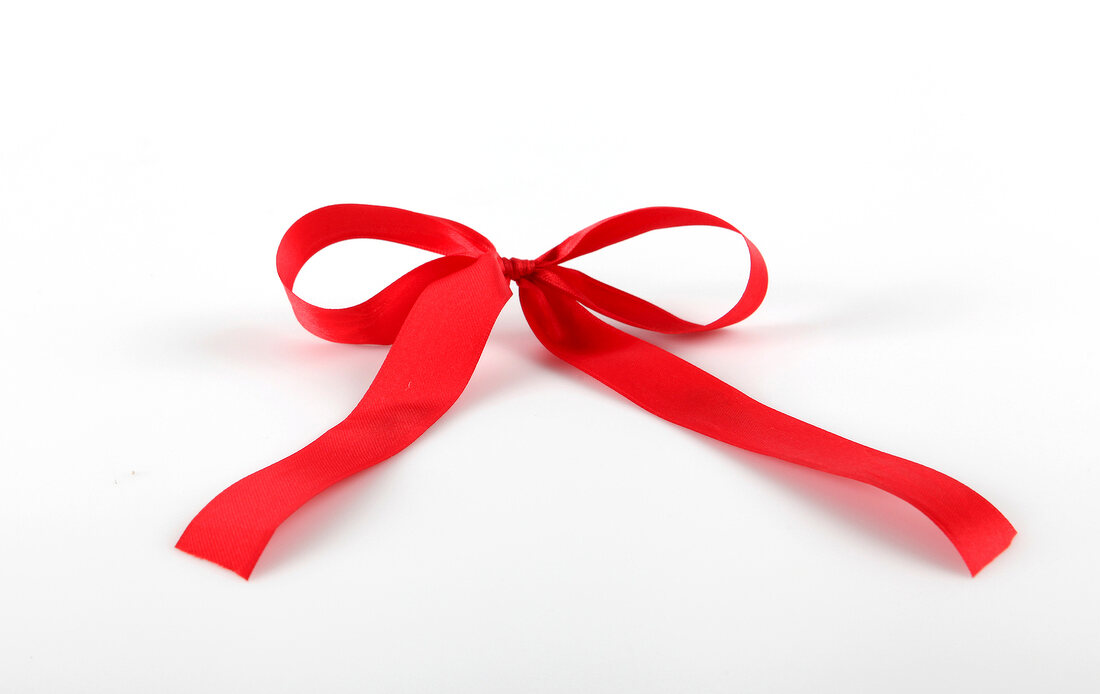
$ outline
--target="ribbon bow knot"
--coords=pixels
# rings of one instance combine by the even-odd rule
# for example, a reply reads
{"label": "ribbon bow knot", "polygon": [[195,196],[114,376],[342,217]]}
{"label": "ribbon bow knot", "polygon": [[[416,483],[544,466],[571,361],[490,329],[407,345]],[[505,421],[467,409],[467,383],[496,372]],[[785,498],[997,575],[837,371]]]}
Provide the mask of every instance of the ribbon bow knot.
{"label": "ribbon bow knot", "polygon": [[535,261],[500,256],[500,260],[503,274],[508,281],[517,281],[533,273],[537,268]]}
{"label": "ribbon bow knot", "polygon": [[[734,446],[869,484],[902,498],[928,516],[954,545],[974,575],[1008,546],[1016,531],[994,506],[966,485],[928,467],[852,442],[765,406],[701,369],[594,316],[593,311],[630,326],[665,333],[688,333],[722,328],[749,317],[761,303],[767,290],[767,269],[757,248],[728,222],[703,212],[673,207],[644,208],[609,218],[581,230],[535,260],[502,257],[485,237],[457,222],[394,208],[351,204],[323,207],[302,217],[283,235],[275,263],[296,317],[307,330],[329,341],[393,345],[362,400],[345,419],[300,451],[233,484],[205,506],[186,528],[176,547],[221,565],[248,578],[275,529],[294,511],[324,489],[405,449],[451,407],[468,383],[497,316],[511,295],[510,282],[517,283],[522,310],[535,336],[552,353],[660,418]],[[749,275],[742,296],[728,313],[708,324],[695,324],[561,263],[652,230],[687,226],[716,226],[741,234],[750,255]],[[294,280],[308,259],[324,247],[353,237],[386,240],[436,252],[443,256],[416,267],[363,303],[343,309],[320,308],[293,293]]]}

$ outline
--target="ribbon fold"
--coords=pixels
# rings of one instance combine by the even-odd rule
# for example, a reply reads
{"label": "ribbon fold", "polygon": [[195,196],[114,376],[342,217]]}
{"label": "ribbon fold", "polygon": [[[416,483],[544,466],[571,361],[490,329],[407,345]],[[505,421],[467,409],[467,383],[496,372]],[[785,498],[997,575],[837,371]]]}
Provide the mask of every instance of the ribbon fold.
{"label": "ribbon fold", "polygon": [[[699,211],[670,207],[643,208],[605,219],[577,233],[533,261],[501,257],[487,238],[454,221],[389,207],[347,204],[324,207],[301,217],[285,234],[277,252],[277,269],[297,319],[307,330],[322,338],[340,343],[393,344],[363,399],[346,418],[302,450],[235,483],[209,502],[187,526],[176,547],[227,568],[247,579],[277,527],[309,499],[340,480],[387,459],[411,444],[451,407],[467,385],[497,317],[511,295],[510,282],[516,282],[523,312],[535,336],[549,351],[658,417],[731,445],[875,486],[911,503],[943,531],[974,576],[1009,545],[1016,531],[995,507],[969,487],[931,468],[855,443],[767,407],[697,367],[594,316],[594,312],[639,329],[675,334],[713,330],[741,321],[757,310],[767,290],[767,270],[760,252],[740,231],[720,218]],[[749,251],[750,272],[742,297],[729,312],[709,324],[695,324],[561,263],[653,230],[687,226],[717,226],[742,235]],[[327,310],[304,301],[293,292],[295,278],[308,259],[328,245],[354,238],[386,240],[438,253],[443,256],[412,269],[366,302],[347,308]]]}

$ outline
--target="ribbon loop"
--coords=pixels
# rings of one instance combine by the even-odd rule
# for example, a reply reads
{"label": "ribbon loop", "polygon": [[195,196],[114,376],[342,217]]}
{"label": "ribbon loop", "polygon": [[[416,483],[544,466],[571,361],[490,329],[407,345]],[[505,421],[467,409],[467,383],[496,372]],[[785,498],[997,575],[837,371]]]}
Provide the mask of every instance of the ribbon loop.
{"label": "ribbon loop", "polygon": [[[540,275],[543,281],[570,295],[588,308],[627,325],[660,333],[681,334],[708,331],[731,325],[745,319],[759,307],[767,291],[768,277],[766,265],[760,252],[750,240],[734,226],[715,216],[689,209],[670,207],[655,207],[637,210],[606,219],[579,232],[539,258],[540,262],[553,264],[549,271]],[[559,265],[564,262],[650,231],[687,226],[712,226],[730,230],[741,236],[749,253],[749,274],[741,297],[730,311],[710,323],[700,324],[685,320],[645,300],[595,279],[580,271]]]}
{"label": "ribbon loop", "polygon": [[[432,283],[467,266],[480,255],[496,252],[493,245],[480,234],[458,223],[397,208],[351,204],[343,204],[321,208],[305,215],[290,227],[280,243],[276,258],[278,273],[297,319],[311,333],[334,342],[360,344],[392,344],[417,297]],[[439,253],[444,256],[413,269],[371,298],[355,306],[337,309],[318,307],[298,297],[293,290],[294,282],[305,263],[319,251],[333,244],[350,239],[372,239],[388,241]]]}
{"label": "ribbon loop", "polygon": [[[876,486],[914,505],[945,533],[974,575],[1008,546],[1016,531],[992,504],[963,484],[928,467],[863,446],[771,409],[682,359],[600,320],[582,306],[625,324],[663,333],[690,333],[728,326],[750,316],[763,301],[769,277],[760,252],[736,227],[713,215],[676,207],[645,208],[608,218],[581,231],[533,261],[501,257],[486,238],[457,222],[394,208],[363,205],[335,205],[311,212],[290,226],[276,254],[278,272],[299,322],[316,335],[337,342],[394,344],[364,397],[347,418],[300,451],[231,485],[201,510],[182,535],[176,547],[248,577],[277,526],[312,497],[346,477],[393,456],[415,441],[455,402],[467,384],[499,312],[511,294],[509,282],[517,282],[523,311],[534,334],[549,351],[660,418],[731,445]],[[725,228],[743,235],[751,264],[744,294],[730,311],[713,322],[696,325],[644,300],[559,264],[655,229],[701,225]],[[293,284],[303,264],[323,247],[351,238],[381,239],[436,252],[443,256],[411,270],[367,301],[349,308],[325,310],[294,295]]]}

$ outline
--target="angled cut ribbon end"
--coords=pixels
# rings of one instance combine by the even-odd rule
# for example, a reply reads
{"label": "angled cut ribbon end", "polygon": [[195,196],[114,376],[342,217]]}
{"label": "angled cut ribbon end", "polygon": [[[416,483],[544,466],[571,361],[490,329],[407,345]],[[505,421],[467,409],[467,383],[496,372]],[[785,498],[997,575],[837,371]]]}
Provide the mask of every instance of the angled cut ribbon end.
{"label": "angled cut ribbon end", "polygon": [[1003,517],[1000,527],[993,528],[982,538],[965,549],[957,544],[956,545],[972,577],[976,575],[1010,546],[1017,533],[1016,529]]}
{"label": "angled cut ribbon end", "polygon": [[235,573],[248,581],[260,556],[248,557],[244,556],[240,549],[228,546],[215,546],[207,542],[195,541],[196,534],[191,532],[192,529],[190,525],[177,542],[175,548],[196,557],[209,561]]}

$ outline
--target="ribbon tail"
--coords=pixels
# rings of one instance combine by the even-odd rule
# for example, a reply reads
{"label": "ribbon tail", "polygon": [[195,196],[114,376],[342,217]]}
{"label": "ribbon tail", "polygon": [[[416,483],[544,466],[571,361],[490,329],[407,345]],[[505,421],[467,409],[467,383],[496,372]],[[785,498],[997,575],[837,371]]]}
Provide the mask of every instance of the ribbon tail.
{"label": "ribbon tail", "polygon": [[416,301],[402,325],[385,360],[364,397],[348,417],[304,449],[233,484],[206,505],[190,523],[176,545],[181,550],[223,566],[247,579],[276,528],[304,503],[340,480],[389,458],[412,443],[452,406],[467,384],[480,357],[492,327],[511,293],[494,256],[485,254],[466,267],[429,284]]}
{"label": "ribbon tail", "polygon": [[858,444],[767,407],[701,369],[645,341],[628,334],[593,316],[565,292],[536,279],[519,283],[523,312],[537,337],[549,351],[659,417],[712,438],[740,448],[873,485],[912,504],[935,523],[957,549],[973,576],[1008,547],[1017,531],[987,499],[955,479],[920,464]]}

